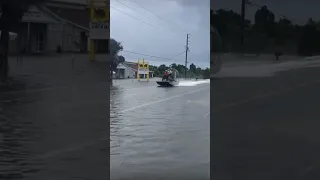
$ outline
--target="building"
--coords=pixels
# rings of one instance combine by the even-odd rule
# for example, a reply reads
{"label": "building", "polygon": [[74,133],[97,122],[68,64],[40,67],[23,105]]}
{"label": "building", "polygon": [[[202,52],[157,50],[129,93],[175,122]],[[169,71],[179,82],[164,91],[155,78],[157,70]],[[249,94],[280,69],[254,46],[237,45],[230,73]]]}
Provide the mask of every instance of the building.
{"label": "building", "polygon": [[[116,72],[115,77],[119,79],[133,78],[137,78],[137,74],[138,64],[133,62],[126,62],[128,61],[121,63],[117,66],[117,68]],[[149,76],[151,79],[154,75],[153,71],[149,71]],[[145,77],[140,77],[143,78],[147,78]]]}
{"label": "building", "polygon": [[137,69],[133,68],[128,65],[126,64],[128,63],[120,63],[117,67],[116,74],[116,78],[121,79],[132,78],[136,78],[137,73]]}
{"label": "building", "polygon": [[[86,0],[52,0],[50,1],[46,1],[42,4],[30,6],[27,12],[23,16],[18,37],[10,42],[10,53],[40,53],[63,52],[87,52],[89,41],[88,36],[89,34],[90,10]],[[97,52],[107,52],[108,46],[108,40],[97,40],[95,47]]]}

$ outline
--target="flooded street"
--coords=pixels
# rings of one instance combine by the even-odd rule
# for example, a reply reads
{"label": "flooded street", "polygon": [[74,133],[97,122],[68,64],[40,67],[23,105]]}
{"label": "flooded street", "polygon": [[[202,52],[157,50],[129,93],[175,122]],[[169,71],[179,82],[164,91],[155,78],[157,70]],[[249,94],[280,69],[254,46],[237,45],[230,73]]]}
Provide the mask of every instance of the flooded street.
{"label": "flooded street", "polygon": [[[111,93],[107,91],[110,85],[105,71],[107,64],[103,62],[88,63],[85,55],[77,55],[76,67],[72,67],[71,57],[66,55],[59,57],[25,57],[23,64],[17,64],[14,58],[10,60],[11,74],[13,78],[11,85],[1,87],[0,102],[0,179],[53,180],[57,179],[61,180],[80,179],[100,180],[109,177],[110,170],[112,179],[123,179],[136,177],[142,179],[153,177],[172,179],[182,178],[187,179],[209,179],[209,90],[209,82],[181,82],[180,86],[172,88],[158,88],[154,78],[148,83],[135,80],[119,80],[114,82]],[[109,111],[111,118],[111,147],[109,150]],[[110,94],[111,102],[107,99]],[[111,155],[111,162],[107,159]]]}
{"label": "flooded street", "polygon": [[235,179],[258,180],[309,179],[320,179],[319,134],[319,105],[320,99],[319,92],[320,88],[319,69],[320,61],[316,60],[308,61],[301,60],[275,63],[270,62],[245,65],[240,63],[236,66],[224,67],[221,72],[211,83],[211,119],[211,140],[212,147],[210,156],[212,179],[234,180]]}
{"label": "flooded street", "polygon": [[70,55],[61,57],[26,57],[23,64],[16,64],[15,59],[10,59],[11,74],[14,78],[12,84],[2,88],[0,95],[0,179],[55,180],[86,179],[99,180],[103,177],[109,177],[108,157],[109,149],[108,134],[109,94],[107,90],[109,85],[105,71],[107,64],[102,62],[91,63],[87,60],[86,55],[78,56],[75,69],[72,68]]}
{"label": "flooded street", "polygon": [[209,112],[210,108],[210,81],[204,81],[200,82],[192,81],[181,81],[179,86],[170,88],[165,88],[157,87],[155,80],[148,82],[138,82],[135,80],[121,80],[115,81],[111,93],[111,112],[110,133],[111,137],[110,148],[111,158],[110,162],[111,168],[111,179],[115,180],[120,179],[205,179],[209,179],[210,137],[210,116]]}

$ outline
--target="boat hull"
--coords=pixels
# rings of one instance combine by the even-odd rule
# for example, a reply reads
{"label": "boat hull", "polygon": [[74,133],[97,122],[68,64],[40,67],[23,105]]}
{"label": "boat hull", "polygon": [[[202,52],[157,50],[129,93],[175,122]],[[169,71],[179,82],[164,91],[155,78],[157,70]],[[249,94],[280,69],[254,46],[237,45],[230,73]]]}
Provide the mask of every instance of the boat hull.
{"label": "boat hull", "polygon": [[178,85],[180,83],[177,81],[157,81],[157,84],[164,87],[170,87]]}

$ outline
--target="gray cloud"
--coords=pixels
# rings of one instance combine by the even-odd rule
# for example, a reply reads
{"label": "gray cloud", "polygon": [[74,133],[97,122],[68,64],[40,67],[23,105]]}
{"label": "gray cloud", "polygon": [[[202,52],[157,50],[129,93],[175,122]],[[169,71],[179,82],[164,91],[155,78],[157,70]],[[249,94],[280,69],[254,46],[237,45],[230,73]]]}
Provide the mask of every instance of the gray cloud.
{"label": "gray cloud", "polygon": [[200,16],[199,25],[205,28],[210,28],[209,23],[210,25],[210,1],[208,0],[165,0],[167,1],[171,1],[176,3],[182,6],[183,8],[184,6],[186,11],[187,11],[191,9],[196,10],[199,14]]}
{"label": "gray cloud", "polygon": [[[176,60],[171,61],[154,58],[144,57],[146,59],[150,61],[150,63],[158,65],[164,63],[168,64],[175,63],[184,64],[184,53],[178,56],[174,56],[184,51],[186,40],[186,34],[191,33],[190,44],[189,62],[204,67],[209,66],[210,54],[209,12],[210,12],[208,4],[209,4],[209,0],[201,0],[202,3],[192,4],[192,1],[172,0],[165,0],[161,1],[157,0],[134,0],[152,12],[160,16],[160,19],[129,0],[118,0],[131,8],[128,8],[114,0],[111,0],[111,6],[122,11],[121,13],[114,9],[111,9],[111,37],[123,42],[124,50],[164,57],[168,57]],[[135,61],[143,56],[123,52],[122,54],[127,58],[127,60]],[[137,20],[124,14],[126,13],[139,19]],[[153,25],[151,26],[146,24],[147,23]],[[135,9],[138,13],[131,9]],[[146,22],[144,23],[139,20]]]}
{"label": "gray cloud", "polygon": [[181,6],[185,6],[198,7],[196,8],[206,7],[210,6],[210,1],[204,0],[166,0],[169,1],[174,1],[178,4],[183,5]]}

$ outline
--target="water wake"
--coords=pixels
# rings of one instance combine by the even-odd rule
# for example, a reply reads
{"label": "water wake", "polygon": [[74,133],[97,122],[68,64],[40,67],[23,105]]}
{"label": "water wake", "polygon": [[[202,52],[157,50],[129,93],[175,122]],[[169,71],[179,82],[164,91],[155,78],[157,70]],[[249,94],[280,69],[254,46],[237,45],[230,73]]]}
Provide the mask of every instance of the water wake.
{"label": "water wake", "polygon": [[197,86],[197,85],[210,83],[210,79],[206,80],[197,80],[199,81],[193,80],[184,80],[180,81],[178,85],[176,86],[183,86],[181,87],[190,86]]}

